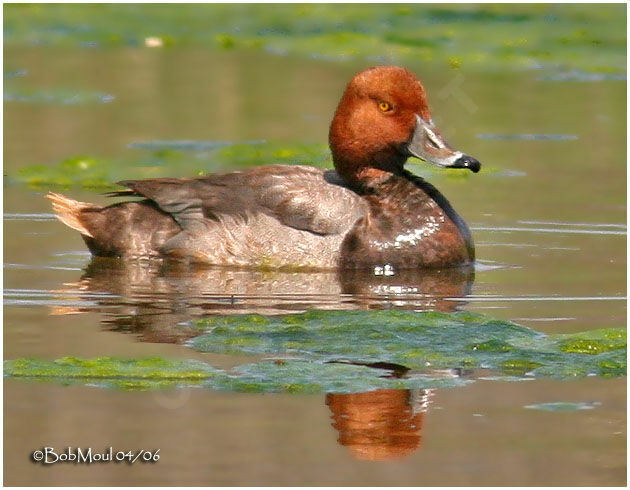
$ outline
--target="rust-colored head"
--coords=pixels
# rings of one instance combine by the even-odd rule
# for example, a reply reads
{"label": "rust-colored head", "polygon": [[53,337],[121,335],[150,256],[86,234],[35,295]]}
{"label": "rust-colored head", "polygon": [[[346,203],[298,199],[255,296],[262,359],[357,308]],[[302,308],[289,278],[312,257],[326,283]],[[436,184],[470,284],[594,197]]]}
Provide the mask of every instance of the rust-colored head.
{"label": "rust-colored head", "polygon": [[446,167],[468,168],[476,172],[480,166],[478,161],[450,148],[444,141],[433,124],[424,89],[421,83],[408,69],[392,66],[379,66],[359,73],[349,83],[338,106],[330,128],[329,141],[336,169],[349,183],[377,181],[390,173],[400,173],[408,156],[416,156],[430,163]]}

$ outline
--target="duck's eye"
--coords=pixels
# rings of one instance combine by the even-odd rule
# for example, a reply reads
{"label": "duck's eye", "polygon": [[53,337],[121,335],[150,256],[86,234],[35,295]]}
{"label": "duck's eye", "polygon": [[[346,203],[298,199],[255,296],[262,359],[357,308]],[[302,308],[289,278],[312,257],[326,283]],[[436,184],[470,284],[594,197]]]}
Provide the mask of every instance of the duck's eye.
{"label": "duck's eye", "polygon": [[378,106],[381,111],[383,112],[387,112],[392,110],[392,106],[388,102],[382,101],[381,101]]}

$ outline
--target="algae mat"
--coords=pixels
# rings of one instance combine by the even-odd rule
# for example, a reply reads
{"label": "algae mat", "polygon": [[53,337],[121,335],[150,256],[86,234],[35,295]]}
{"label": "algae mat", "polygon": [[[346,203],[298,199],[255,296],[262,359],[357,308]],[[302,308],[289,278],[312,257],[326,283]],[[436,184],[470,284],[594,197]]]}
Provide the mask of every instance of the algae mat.
{"label": "algae mat", "polygon": [[[256,315],[215,317],[196,322],[196,326],[204,333],[188,342],[194,350],[215,353],[265,355],[273,357],[227,370],[218,369],[198,360],[175,361],[157,358],[145,359],[121,359],[110,357],[91,359],[64,358],[53,361],[37,359],[21,359],[4,361],[5,376],[45,382],[86,385],[127,390],[140,390],[195,386],[203,388],[235,391],[304,393],[323,392],[352,393],[387,388],[401,389],[455,387],[480,379],[517,381],[546,377],[565,379],[588,376],[613,377],[626,375],[626,333],[624,329],[603,329],[574,334],[547,335],[517,324],[467,312],[453,313],[390,311],[312,311],[304,314],[267,317]],[[469,372],[465,377],[456,374],[459,369]]]}
{"label": "algae mat", "polygon": [[353,60],[395,63],[421,62],[439,64],[457,69],[463,66],[482,69],[504,67],[528,69],[547,68],[625,74],[625,5],[493,4],[350,5],[305,4],[263,5],[259,4],[167,5],[134,4],[58,5],[15,4],[4,6],[4,46],[37,44],[95,49],[106,47],[138,47],[174,49],[178,47],[202,46],[211,49],[232,50],[236,49],[263,50],[269,53],[342,62]]}

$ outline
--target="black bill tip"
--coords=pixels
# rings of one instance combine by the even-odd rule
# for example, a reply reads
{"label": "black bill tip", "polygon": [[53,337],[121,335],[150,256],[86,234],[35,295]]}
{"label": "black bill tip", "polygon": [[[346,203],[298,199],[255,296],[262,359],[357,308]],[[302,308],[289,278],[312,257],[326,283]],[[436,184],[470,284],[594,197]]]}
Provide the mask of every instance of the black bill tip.
{"label": "black bill tip", "polygon": [[464,155],[457,159],[451,167],[454,168],[467,168],[474,173],[478,173],[481,167],[480,162],[476,159],[467,155]]}

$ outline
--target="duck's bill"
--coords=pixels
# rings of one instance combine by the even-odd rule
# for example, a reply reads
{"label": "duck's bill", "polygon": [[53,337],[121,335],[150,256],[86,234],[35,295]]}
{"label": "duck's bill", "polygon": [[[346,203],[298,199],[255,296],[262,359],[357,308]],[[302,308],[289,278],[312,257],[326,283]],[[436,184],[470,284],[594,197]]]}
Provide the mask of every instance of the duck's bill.
{"label": "duck's bill", "polygon": [[416,124],[410,141],[403,145],[405,150],[409,156],[414,156],[434,165],[447,168],[466,168],[476,173],[480,170],[481,166],[480,162],[474,158],[452,149],[443,139],[435,126],[430,122],[424,121],[420,116],[416,115]]}

